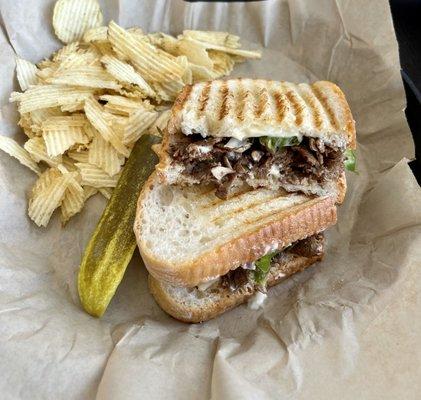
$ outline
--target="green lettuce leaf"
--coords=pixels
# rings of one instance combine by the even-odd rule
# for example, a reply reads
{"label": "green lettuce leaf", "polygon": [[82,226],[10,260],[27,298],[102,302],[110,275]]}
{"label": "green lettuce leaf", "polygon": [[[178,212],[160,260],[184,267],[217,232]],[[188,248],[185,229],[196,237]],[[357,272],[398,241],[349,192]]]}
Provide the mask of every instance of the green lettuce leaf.
{"label": "green lettuce leaf", "polygon": [[259,259],[255,262],[256,269],[254,271],[254,279],[255,283],[261,285],[265,284],[267,277],[268,273],[270,269],[272,258],[279,252],[273,252],[267,254]]}
{"label": "green lettuce leaf", "polygon": [[294,136],[290,137],[278,137],[264,136],[259,138],[260,143],[264,146],[270,151],[274,153],[280,150],[284,147],[290,146],[294,146],[298,145],[301,141],[298,137]]}
{"label": "green lettuce leaf", "polygon": [[355,151],[351,149],[347,149],[344,154],[345,156],[344,165],[347,170],[354,172],[356,171],[356,158]]}

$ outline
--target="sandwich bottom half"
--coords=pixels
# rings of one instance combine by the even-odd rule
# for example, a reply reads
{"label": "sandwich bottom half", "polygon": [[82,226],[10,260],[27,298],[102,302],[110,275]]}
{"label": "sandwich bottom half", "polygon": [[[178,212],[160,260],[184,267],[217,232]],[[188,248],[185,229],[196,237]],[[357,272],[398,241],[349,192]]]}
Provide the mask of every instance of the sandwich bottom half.
{"label": "sandwich bottom half", "polygon": [[167,313],[176,319],[184,322],[195,323],[207,321],[249,300],[250,308],[257,308],[265,298],[267,288],[274,286],[290,276],[305,269],[315,263],[322,260],[324,253],[324,233],[320,233],[294,243],[273,256],[270,262],[270,266],[264,284],[256,284],[255,275],[256,270],[254,263],[242,266],[232,270],[220,277],[191,288],[175,286],[160,281],[149,274],[149,288],[159,306]]}

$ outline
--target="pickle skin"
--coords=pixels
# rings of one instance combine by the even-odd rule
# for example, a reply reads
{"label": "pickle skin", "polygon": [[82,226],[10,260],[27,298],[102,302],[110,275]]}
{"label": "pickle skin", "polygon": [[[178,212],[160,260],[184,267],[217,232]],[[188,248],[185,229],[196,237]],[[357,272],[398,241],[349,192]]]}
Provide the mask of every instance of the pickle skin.
{"label": "pickle skin", "polygon": [[136,241],[133,229],[136,211],[137,200],[142,187],[145,182],[154,169],[158,159],[150,147],[160,141],[160,137],[149,135],[143,135],[136,143],[123,169],[121,176],[86,248],[81,262],[78,277],[78,287],[79,297],[83,307],[92,316],[101,317],[104,313],[123,277],[124,273],[136,247]]}

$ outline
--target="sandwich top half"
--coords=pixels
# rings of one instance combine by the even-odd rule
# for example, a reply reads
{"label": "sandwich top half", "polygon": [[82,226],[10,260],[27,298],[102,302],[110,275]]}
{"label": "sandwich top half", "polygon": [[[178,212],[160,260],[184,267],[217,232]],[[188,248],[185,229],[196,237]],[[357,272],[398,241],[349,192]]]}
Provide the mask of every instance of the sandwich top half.
{"label": "sandwich top half", "polygon": [[308,194],[336,196],[338,203],[342,202],[346,188],[344,165],[353,162],[353,151],[356,145],[354,121],[348,104],[342,91],[334,83],[323,81],[307,84],[246,79],[233,79],[199,83],[186,87],[175,102],[159,153],[160,161],[157,170],[161,181],[169,184],[188,185],[215,183],[216,195],[224,200],[240,186],[245,183],[252,187],[264,187],[275,190],[281,188],[291,192],[299,191]]}

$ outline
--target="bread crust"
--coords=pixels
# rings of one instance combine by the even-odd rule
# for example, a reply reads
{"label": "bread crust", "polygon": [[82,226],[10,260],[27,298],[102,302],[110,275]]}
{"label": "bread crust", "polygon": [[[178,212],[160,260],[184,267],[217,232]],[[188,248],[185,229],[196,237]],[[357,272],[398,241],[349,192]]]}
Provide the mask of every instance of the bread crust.
{"label": "bread crust", "polygon": [[196,258],[181,264],[175,264],[167,260],[158,258],[148,247],[141,234],[142,204],[155,184],[159,184],[154,172],[144,186],[138,200],[137,211],[134,229],[140,253],[150,274],[157,279],[173,285],[180,286],[192,287],[206,280],[226,274],[229,270],[234,269],[243,264],[254,261],[266,254],[268,245],[277,244],[279,250],[292,243],[323,231],[336,223],[337,215],[334,197],[314,198],[304,203],[279,212],[273,215],[267,224],[247,233],[234,238],[223,244],[218,246]]}
{"label": "bread crust", "polygon": [[[232,292],[228,289],[221,289],[221,294],[219,298],[216,302],[208,302],[206,307],[188,306],[177,301],[166,289],[166,284],[149,275],[148,281],[150,290],[157,303],[163,310],[174,318],[183,322],[192,323],[197,323],[207,321],[245,302],[255,293],[255,289],[243,290],[239,290]],[[268,286],[271,287],[279,283],[290,276],[301,271],[322,259],[323,255],[319,255],[310,258],[298,256],[288,263],[283,270],[284,276],[269,277]]]}

